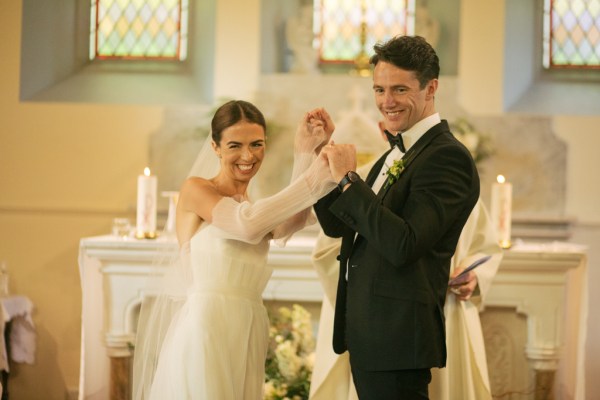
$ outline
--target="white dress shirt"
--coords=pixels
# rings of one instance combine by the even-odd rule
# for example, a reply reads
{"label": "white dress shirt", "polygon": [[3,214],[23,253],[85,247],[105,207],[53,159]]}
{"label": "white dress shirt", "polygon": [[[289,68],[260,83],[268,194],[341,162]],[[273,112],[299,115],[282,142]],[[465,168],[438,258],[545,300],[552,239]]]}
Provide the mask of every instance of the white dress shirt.
{"label": "white dress shirt", "polygon": [[[413,127],[402,133],[403,142],[407,152],[417,140],[431,128],[441,122],[439,113],[435,113],[416,123]],[[387,178],[387,172],[391,165],[392,166],[394,161],[401,159],[404,155],[396,145],[388,155],[382,167],[380,172],[372,186],[372,190],[376,193],[380,190]]]}

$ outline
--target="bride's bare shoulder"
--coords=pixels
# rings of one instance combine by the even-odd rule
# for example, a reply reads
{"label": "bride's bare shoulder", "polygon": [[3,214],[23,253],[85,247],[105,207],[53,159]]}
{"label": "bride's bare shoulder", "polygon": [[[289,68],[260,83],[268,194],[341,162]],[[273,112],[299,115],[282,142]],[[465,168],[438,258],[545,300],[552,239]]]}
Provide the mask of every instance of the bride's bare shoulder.
{"label": "bride's bare shoulder", "polygon": [[215,187],[214,183],[207,179],[198,177],[188,177],[183,183],[180,190],[181,193],[188,192],[195,192],[200,191],[202,192],[207,191],[212,192],[216,191],[216,187]]}
{"label": "bride's bare shoulder", "polygon": [[208,204],[214,201],[218,201],[221,197],[214,183],[210,180],[198,177],[188,177],[182,184],[179,194],[179,200],[185,208],[196,209],[199,204]]}

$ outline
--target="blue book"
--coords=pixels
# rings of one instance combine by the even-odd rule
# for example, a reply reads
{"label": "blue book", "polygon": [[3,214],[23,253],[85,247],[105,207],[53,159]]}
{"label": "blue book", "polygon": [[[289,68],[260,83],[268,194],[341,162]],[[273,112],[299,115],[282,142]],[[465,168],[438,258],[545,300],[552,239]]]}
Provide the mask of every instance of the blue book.
{"label": "blue book", "polygon": [[449,285],[452,285],[455,280],[473,270],[479,266],[486,262],[492,257],[491,255],[487,255],[487,256],[481,258],[475,261],[465,269],[458,275],[451,280],[449,281]]}

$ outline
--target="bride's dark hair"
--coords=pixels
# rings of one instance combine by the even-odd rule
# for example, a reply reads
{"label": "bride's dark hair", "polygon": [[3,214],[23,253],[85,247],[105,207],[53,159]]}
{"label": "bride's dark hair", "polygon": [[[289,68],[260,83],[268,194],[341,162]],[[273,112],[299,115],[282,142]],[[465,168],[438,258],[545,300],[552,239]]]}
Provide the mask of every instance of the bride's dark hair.
{"label": "bride's dark hair", "polygon": [[222,131],[236,124],[241,121],[246,121],[250,123],[254,123],[262,126],[266,134],[266,124],[264,116],[258,108],[251,103],[241,100],[233,100],[224,104],[218,108],[213,117],[211,122],[212,136],[213,141],[217,144],[221,143]]}

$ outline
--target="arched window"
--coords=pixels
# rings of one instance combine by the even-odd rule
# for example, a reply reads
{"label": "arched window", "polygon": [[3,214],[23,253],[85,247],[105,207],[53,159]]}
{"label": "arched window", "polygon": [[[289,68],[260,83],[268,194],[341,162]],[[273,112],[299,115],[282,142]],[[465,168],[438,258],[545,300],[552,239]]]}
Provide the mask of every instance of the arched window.
{"label": "arched window", "polygon": [[543,64],[546,69],[572,68],[587,69],[600,69],[600,0],[544,0],[544,47]]}
{"label": "arched window", "polygon": [[383,41],[400,34],[405,35],[414,35],[414,0],[314,0],[314,24],[321,63],[352,63],[361,52],[372,48],[377,41]]}
{"label": "arched window", "polygon": [[188,0],[91,0],[90,59],[116,59],[186,60],[187,55],[187,42]]}

